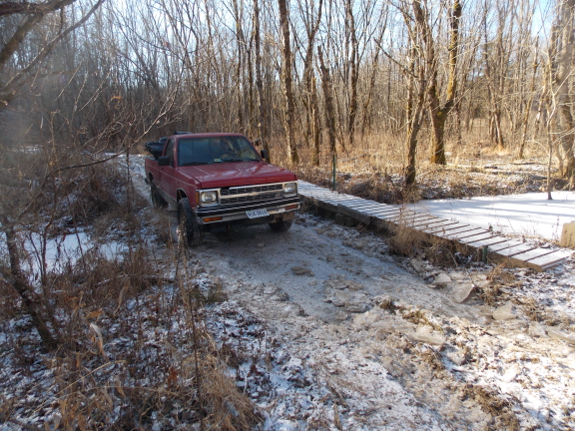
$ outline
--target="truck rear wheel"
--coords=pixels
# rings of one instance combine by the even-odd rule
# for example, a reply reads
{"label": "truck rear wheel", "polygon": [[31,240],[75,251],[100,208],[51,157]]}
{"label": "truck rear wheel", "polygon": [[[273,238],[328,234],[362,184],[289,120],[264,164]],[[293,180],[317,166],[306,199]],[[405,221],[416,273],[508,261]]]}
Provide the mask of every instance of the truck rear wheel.
{"label": "truck rear wheel", "polygon": [[155,208],[165,208],[169,205],[168,204],[161,195],[157,187],[153,181],[151,181],[151,186],[150,190],[152,203]]}
{"label": "truck rear wheel", "polygon": [[269,223],[269,226],[273,232],[285,232],[290,229],[291,225],[292,227],[293,220],[285,220],[281,219],[276,222],[272,223]]}
{"label": "truck rear wheel", "polygon": [[196,246],[201,244],[203,240],[203,233],[196,220],[195,215],[190,205],[188,198],[183,198],[178,203],[177,210],[179,227],[182,238],[186,241],[186,245],[191,247]]}

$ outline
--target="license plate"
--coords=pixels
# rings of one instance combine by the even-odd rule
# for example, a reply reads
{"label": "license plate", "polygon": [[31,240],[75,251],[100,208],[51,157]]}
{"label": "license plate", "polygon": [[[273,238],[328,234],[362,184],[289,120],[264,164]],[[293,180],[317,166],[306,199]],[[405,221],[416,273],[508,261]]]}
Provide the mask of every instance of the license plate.
{"label": "license plate", "polygon": [[255,209],[257,210],[252,210],[246,211],[246,215],[247,215],[249,219],[253,219],[263,217],[269,216],[269,214],[267,210],[265,209]]}

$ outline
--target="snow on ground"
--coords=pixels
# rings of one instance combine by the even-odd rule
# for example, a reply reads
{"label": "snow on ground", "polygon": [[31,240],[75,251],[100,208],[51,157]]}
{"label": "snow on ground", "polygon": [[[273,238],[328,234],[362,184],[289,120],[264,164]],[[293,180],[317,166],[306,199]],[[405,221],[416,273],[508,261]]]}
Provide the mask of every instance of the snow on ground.
{"label": "snow on ground", "polygon": [[542,238],[548,241],[560,242],[563,224],[575,221],[575,192],[557,191],[552,193],[553,200],[547,200],[547,193],[530,193],[518,195],[475,197],[468,199],[423,200],[412,206],[414,210],[431,214],[435,216],[450,219],[493,230],[505,234],[538,238]]}
{"label": "snow on ground", "polygon": [[[280,241],[262,227],[241,231],[228,239],[209,236],[205,245],[196,250],[195,257],[204,263],[207,273],[220,278],[234,307],[255,316],[267,337],[259,342],[268,348],[252,356],[274,358],[278,349],[300,360],[305,373],[315,377],[317,383],[332,394],[324,403],[336,402],[343,429],[402,429],[401,422],[416,419],[407,427],[415,429],[433,429],[435,416],[441,429],[484,429],[492,427],[514,426],[568,429],[575,426],[575,357],[572,346],[556,336],[570,335],[570,326],[553,320],[560,316],[560,307],[572,308],[570,286],[557,282],[557,277],[573,272],[572,262],[552,273],[537,274],[524,269],[510,272],[513,281],[501,286],[502,296],[490,307],[474,296],[464,304],[455,303],[453,293],[462,285],[473,283],[476,289],[488,282],[489,266],[445,272],[426,263],[389,259],[377,237],[302,214],[295,226]],[[271,410],[272,418],[296,421],[302,430],[311,427],[316,410],[299,406],[286,413],[282,408]],[[416,415],[401,409],[408,397],[403,391],[414,396],[424,409]],[[531,285],[546,293],[546,303],[530,302]],[[256,390],[253,398],[263,407],[276,398]],[[441,287],[424,279],[434,280],[441,272],[450,280]],[[220,342],[229,342],[229,338],[222,329],[214,331]],[[400,416],[381,415],[390,404]],[[540,322],[533,323],[530,313],[538,313]],[[252,348],[246,340],[243,349]]]}
{"label": "snow on ground", "polygon": [[[482,263],[458,268],[439,268],[424,260],[390,257],[385,241],[376,234],[342,226],[309,214],[300,214],[291,230],[279,235],[260,225],[225,235],[206,235],[206,243],[189,251],[189,267],[196,268],[198,286],[220,286],[227,300],[207,306],[204,314],[207,326],[220,350],[227,353],[228,374],[236,380],[237,387],[257,405],[264,419],[257,430],[351,429],[356,430],[575,429],[575,339],[572,328],[575,321],[575,266],[573,260],[542,274],[528,269],[505,269]],[[15,354],[0,347],[0,393],[9,397],[33,395],[42,407],[44,419],[22,402],[22,419],[39,427],[57,408],[49,392],[53,374],[46,359],[32,350],[25,353],[35,359],[33,376],[20,374]],[[173,302],[161,298],[178,291],[169,285],[142,292],[141,298],[126,306],[140,305],[136,318],[157,326],[146,335],[155,355],[185,347],[187,337],[167,322],[154,323],[151,308],[148,313],[144,307]],[[153,246],[158,271],[168,279],[174,276],[172,254],[149,232],[145,241]],[[100,322],[107,333],[104,350],[113,358],[128,341],[113,323]],[[25,343],[21,328],[30,326],[26,321],[12,320],[1,325],[0,345],[15,337],[23,337],[23,345],[30,350],[38,340]],[[143,157],[130,157],[135,190],[148,197],[148,189],[144,182]],[[493,205],[466,200],[475,209],[464,214],[468,223],[475,217],[489,219]],[[574,197],[568,194],[561,203],[554,192],[559,209],[573,204]],[[154,422],[154,429],[170,429],[168,417]],[[472,292],[468,300],[461,302],[460,291]],[[11,424],[1,424],[0,430],[19,429]],[[150,209],[145,212],[153,221],[155,212]],[[28,330],[27,338],[38,338]],[[175,219],[174,210],[167,213]]]}
{"label": "snow on ground", "polygon": [[[31,274],[32,279],[38,280],[41,275],[40,268],[44,267],[55,273],[64,273],[74,266],[82,256],[97,249],[100,254],[110,260],[125,252],[127,248],[125,244],[112,240],[99,244],[94,243],[89,233],[80,230],[73,233],[65,234],[50,238],[46,238],[39,234],[32,232],[27,232],[24,239],[24,248],[27,254],[24,256],[22,268]],[[0,255],[7,255],[6,237],[3,233],[0,237]]]}

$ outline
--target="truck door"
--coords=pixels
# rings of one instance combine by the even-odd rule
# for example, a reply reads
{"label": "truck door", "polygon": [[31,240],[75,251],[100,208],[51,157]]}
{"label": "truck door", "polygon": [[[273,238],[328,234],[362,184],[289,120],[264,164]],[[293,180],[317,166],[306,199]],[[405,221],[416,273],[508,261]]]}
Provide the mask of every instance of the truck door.
{"label": "truck door", "polygon": [[174,167],[175,165],[174,148],[175,147],[173,139],[169,139],[166,143],[163,155],[170,157],[168,166],[159,166],[159,176],[157,184],[159,187],[171,197],[175,198],[175,190]]}

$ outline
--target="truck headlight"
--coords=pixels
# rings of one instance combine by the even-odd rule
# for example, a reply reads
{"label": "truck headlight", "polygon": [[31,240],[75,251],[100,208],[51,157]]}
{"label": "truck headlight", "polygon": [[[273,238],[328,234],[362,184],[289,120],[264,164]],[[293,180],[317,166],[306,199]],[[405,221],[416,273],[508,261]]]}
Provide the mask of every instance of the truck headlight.
{"label": "truck headlight", "polygon": [[289,182],[291,183],[285,183],[283,187],[283,191],[285,195],[295,195],[297,192],[297,183],[293,182]]}
{"label": "truck headlight", "polygon": [[211,205],[217,203],[217,192],[215,191],[204,191],[200,193],[200,204],[203,205]]}

